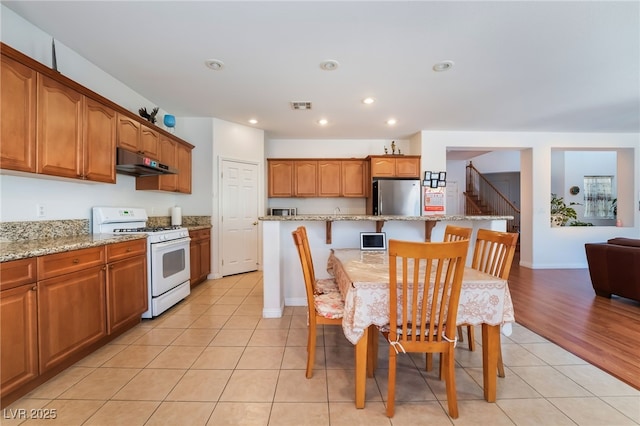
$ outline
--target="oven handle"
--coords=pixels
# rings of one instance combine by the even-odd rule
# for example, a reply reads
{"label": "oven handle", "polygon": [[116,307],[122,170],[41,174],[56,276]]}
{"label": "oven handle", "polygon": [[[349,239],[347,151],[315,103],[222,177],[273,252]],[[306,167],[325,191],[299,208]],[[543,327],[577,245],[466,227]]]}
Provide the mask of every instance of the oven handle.
{"label": "oven handle", "polygon": [[154,243],[151,244],[152,249],[161,249],[169,247],[176,245],[181,245],[185,243],[189,243],[191,239],[190,237],[183,237],[185,238],[181,238],[164,242]]}

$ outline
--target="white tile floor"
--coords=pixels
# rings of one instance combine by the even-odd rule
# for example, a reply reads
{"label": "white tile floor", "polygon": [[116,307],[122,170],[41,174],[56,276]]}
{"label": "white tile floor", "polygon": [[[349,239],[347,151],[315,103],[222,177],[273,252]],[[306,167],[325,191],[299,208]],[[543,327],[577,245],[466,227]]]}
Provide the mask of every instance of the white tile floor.
{"label": "white tile floor", "polygon": [[[343,336],[339,327],[327,327],[319,332],[317,357],[313,379],[305,379],[306,347],[306,307],[287,307],[281,319],[262,319],[262,273],[250,273],[206,282],[197,287],[189,298],[155,320],[147,320],[38,388],[3,411],[2,425],[31,424],[92,425],[368,425],[627,425],[640,424],[640,392],[518,325],[510,338],[502,338],[506,378],[499,378],[497,403],[484,402],[482,388],[481,350],[470,352],[461,344],[456,351],[459,418],[453,421],[447,416],[444,383],[437,380],[435,371],[427,373],[422,370],[424,358],[405,355],[399,359],[395,417],[388,419],[385,414],[387,377],[386,366],[386,343],[381,342],[376,377],[368,379],[366,409],[354,408],[353,347]],[[15,418],[21,411],[41,408],[57,415],[55,420],[22,420]]]}

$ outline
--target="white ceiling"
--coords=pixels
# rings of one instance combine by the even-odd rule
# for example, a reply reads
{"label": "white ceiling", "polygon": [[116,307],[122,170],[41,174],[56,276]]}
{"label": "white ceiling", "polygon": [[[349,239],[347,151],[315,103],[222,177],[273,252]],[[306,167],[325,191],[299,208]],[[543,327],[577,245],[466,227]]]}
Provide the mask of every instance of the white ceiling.
{"label": "white ceiling", "polygon": [[[243,124],[255,117],[268,138],[333,139],[403,139],[421,130],[595,132],[640,132],[640,5],[639,1],[497,2],[471,1],[350,2],[294,1],[285,2],[81,1],[2,1],[6,6],[153,102],[175,116],[209,116]],[[311,101],[314,107],[309,111],[292,111],[290,101]],[[433,72],[433,64],[445,60],[456,62],[448,72]],[[319,63],[332,58],[341,64],[336,71],[322,71]],[[213,58],[224,61],[224,70],[212,71],[203,64]],[[371,106],[360,101],[370,95],[378,100]],[[394,127],[384,123],[391,116],[398,120]],[[324,128],[316,123],[321,117],[330,121]]]}

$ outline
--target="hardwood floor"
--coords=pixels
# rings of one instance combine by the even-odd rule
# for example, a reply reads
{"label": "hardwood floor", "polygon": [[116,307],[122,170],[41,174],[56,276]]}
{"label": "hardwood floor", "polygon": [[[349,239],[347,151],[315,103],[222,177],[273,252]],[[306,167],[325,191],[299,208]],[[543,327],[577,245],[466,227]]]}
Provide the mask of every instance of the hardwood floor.
{"label": "hardwood floor", "polygon": [[516,322],[636,388],[640,390],[640,303],[613,295],[611,299],[596,296],[591,285],[588,269],[567,269],[537,270],[520,267],[516,257],[513,264],[509,279],[509,286],[515,310]]}

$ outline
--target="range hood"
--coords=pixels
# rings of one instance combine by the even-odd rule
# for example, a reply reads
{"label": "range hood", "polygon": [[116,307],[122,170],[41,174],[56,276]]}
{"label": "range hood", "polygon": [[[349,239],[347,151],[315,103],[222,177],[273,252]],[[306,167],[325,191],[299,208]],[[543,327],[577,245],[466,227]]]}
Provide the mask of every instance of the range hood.
{"label": "range hood", "polygon": [[119,148],[117,148],[117,158],[116,169],[117,173],[125,174],[133,176],[151,176],[160,175],[177,174],[178,170],[167,165],[163,164],[158,161],[142,155]]}

